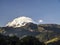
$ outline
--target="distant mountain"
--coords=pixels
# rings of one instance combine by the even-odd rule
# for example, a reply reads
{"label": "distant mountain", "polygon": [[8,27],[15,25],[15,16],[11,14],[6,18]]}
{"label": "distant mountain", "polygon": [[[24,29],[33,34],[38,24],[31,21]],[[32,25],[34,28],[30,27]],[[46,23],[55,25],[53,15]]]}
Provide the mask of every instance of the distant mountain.
{"label": "distant mountain", "polygon": [[6,23],[6,26],[11,27],[16,27],[14,28],[18,27],[25,26],[25,24],[30,23],[34,23],[34,22],[31,18],[23,16],[21,17],[16,18],[12,21],[10,23],[9,21],[7,25]]}
{"label": "distant mountain", "polygon": [[27,23],[25,26],[19,27],[13,28],[15,27],[0,27],[0,33],[4,34],[5,35],[11,35],[9,36],[13,35],[17,35],[19,37],[26,35],[30,35],[34,36],[40,34],[40,31],[39,33],[38,28],[36,24],[31,23]]}
{"label": "distant mountain", "polygon": [[60,35],[60,25],[54,24],[39,24],[39,25],[32,23],[28,23],[24,26],[13,28],[15,27],[0,27],[0,33],[4,35],[8,35],[11,36],[15,35],[19,37],[23,37],[28,35],[29,36],[34,36],[38,38],[42,41],[46,41],[56,37],[59,37]]}
{"label": "distant mountain", "polygon": [[6,23],[6,27],[0,27],[0,33],[4,35],[8,35],[11,36],[15,35],[19,37],[23,37],[28,35],[29,36],[34,36],[38,38],[40,39],[38,40],[45,41],[46,41],[53,38],[60,36],[60,25],[54,24],[36,24],[31,18],[22,16],[22,17],[15,18],[15,19],[7,24]]}

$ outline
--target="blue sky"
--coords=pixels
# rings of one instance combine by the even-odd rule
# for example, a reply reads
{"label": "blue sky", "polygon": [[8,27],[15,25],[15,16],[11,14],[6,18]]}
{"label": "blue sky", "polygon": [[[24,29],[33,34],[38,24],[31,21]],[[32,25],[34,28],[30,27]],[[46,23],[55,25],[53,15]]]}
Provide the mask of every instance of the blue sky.
{"label": "blue sky", "polygon": [[5,24],[9,22],[10,21],[11,21],[15,18],[21,16],[27,16],[31,18],[36,21],[40,20],[41,19],[44,21],[41,23],[53,23],[60,24],[60,0],[0,0],[0,26],[5,26]]}

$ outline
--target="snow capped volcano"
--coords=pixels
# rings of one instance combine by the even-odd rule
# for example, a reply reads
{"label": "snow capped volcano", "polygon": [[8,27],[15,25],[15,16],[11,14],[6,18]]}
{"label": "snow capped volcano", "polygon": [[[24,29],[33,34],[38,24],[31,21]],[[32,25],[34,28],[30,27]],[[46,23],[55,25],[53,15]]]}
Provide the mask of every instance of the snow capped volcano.
{"label": "snow capped volcano", "polygon": [[34,23],[34,22],[31,18],[23,16],[21,17],[15,18],[15,19],[7,24],[6,25],[6,26],[11,27],[19,27],[23,26],[28,23]]}

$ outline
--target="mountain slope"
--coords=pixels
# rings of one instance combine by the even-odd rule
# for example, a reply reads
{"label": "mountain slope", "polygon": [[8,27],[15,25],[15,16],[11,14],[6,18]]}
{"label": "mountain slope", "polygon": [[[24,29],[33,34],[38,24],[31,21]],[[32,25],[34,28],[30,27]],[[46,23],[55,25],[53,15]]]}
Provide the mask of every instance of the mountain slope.
{"label": "mountain slope", "polygon": [[12,27],[0,27],[0,33],[4,35],[8,35],[11,36],[15,35],[19,37],[23,37],[22,36],[24,37],[25,35],[32,36],[36,36],[36,37],[40,39],[38,40],[45,41],[46,41],[56,37],[60,36],[60,25],[54,24],[39,24],[39,25],[32,23],[28,23],[24,26],[14,28]]}
{"label": "mountain slope", "polygon": [[4,34],[5,35],[17,35],[19,37],[26,35],[35,36],[41,33],[39,31],[38,33],[38,28],[36,24],[31,23],[27,23],[25,26],[13,28],[14,27],[1,27],[0,29],[0,33]]}

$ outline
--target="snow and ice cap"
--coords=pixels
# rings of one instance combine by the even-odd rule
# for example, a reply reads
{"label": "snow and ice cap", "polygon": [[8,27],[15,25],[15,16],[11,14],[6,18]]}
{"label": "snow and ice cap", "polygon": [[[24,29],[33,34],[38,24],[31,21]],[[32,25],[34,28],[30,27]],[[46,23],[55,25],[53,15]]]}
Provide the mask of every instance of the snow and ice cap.
{"label": "snow and ice cap", "polygon": [[15,18],[11,23],[10,21],[7,25],[6,23],[6,26],[11,27],[20,27],[25,25],[26,24],[32,22],[30,23],[35,23],[32,19],[28,17],[23,16],[21,17]]}

